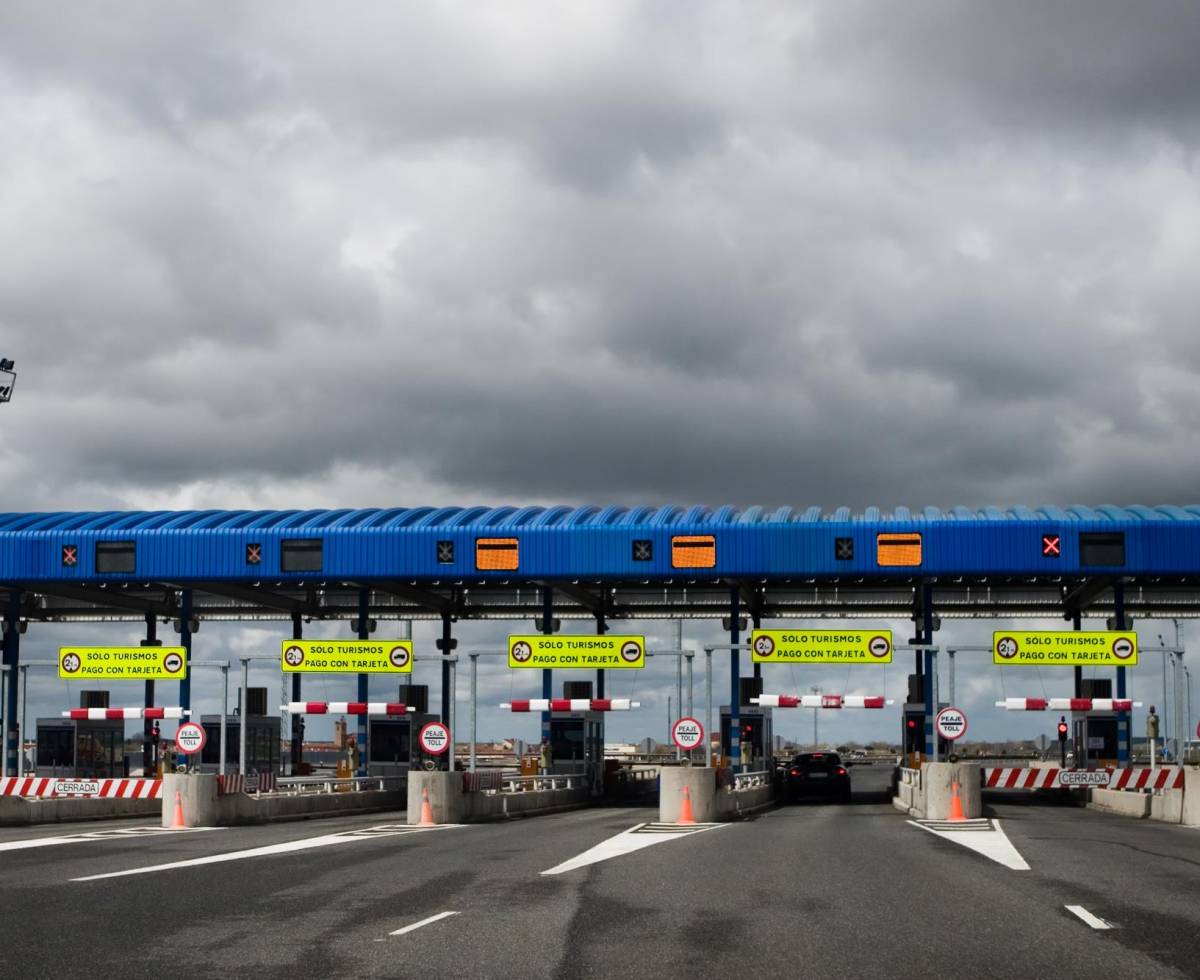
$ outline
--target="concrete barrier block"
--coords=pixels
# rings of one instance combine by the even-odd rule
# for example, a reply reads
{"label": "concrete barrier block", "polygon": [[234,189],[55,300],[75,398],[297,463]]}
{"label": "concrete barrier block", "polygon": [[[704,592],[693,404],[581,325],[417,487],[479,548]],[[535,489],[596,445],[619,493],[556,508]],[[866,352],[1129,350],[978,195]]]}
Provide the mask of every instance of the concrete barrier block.
{"label": "concrete barrier block", "polygon": [[187,827],[206,827],[221,826],[221,809],[218,804],[217,774],[208,773],[165,773],[164,777],[161,807],[161,821],[163,827],[170,827],[173,823],[177,792],[182,805],[184,822]]}
{"label": "concrete barrier block", "polygon": [[718,819],[716,773],[712,767],[675,767],[663,767],[660,773],[660,789],[659,822],[674,823],[678,821],[683,795],[683,788],[687,787],[691,802],[694,820],[701,823],[713,822]]}
{"label": "concrete barrier block", "polygon": [[1175,824],[1181,823],[1182,818],[1184,794],[1184,790],[1165,790],[1161,794],[1151,795],[1149,799],[1149,818],[1155,820]]}
{"label": "concrete barrier block", "polygon": [[970,819],[982,817],[981,780],[981,767],[974,763],[948,763],[932,762],[922,765],[922,787],[924,816],[928,819],[944,820],[949,818],[952,796],[952,783],[957,781],[959,797],[965,818]]}
{"label": "concrete barrier block", "polygon": [[1146,818],[1150,812],[1150,798],[1147,794],[1103,789],[1092,789],[1089,808],[1135,818]]}
{"label": "concrete barrier block", "polygon": [[464,820],[465,807],[461,772],[436,771],[430,772],[415,770],[409,773],[407,792],[407,820],[410,825],[420,823],[423,801],[427,792],[434,823],[458,823]]}
{"label": "concrete barrier block", "polygon": [[21,826],[79,821],[112,819],[137,816],[157,817],[161,809],[161,801],[156,799],[86,798],[47,798],[29,799],[5,796],[0,798],[0,826]]}
{"label": "concrete barrier block", "polygon": [[1185,783],[1181,808],[1181,821],[1183,825],[1195,827],[1200,825],[1200,768],[1194,767],[1185,767],[1184,772]]}

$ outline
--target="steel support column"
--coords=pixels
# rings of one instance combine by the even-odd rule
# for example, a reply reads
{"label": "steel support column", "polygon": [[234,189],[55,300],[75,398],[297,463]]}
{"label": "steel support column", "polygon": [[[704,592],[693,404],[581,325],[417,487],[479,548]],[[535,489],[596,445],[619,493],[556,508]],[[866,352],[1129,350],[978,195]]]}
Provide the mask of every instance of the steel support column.
{"label": "steel support column", "polygon": [[[756,609],[751,611],[751,620],[752,628],[756,630],[761,627],[761,613]],[[753,676],[756,680],[761,678],[762,674],[762,664],[754,661],[753,666]]]}
{"label": "steel support column", "polygon": [[[291,751],[292,776],[298,775],[302,761],[305,719],[305,714],[297,714],[292,716],[291,721],[292,730]],[[291,675],[291,701],[298,702],[302,699],[301,673],[297,672]],[[295,611],[292,615],[292,640],[299,640],[303,638],[303,626],[302,615]]]}
{"label": "steel support column", "polygon": [[[359,767],[356,775],[364,776],[368,774],[369,758],[368,731],[369,717],[361,714],[358,718],[357,735],[357,743],[359,750]],[[370,638],[369,620],[370,600],[370,589],[359,589],[358,598],[358,639],[365,640]],[[369,702],[369,674],[359,673],[357,677],[357,700],[361,702]]]}
{"label": "steel support column", "polygon": [[[542,632],[546,635],[553,635],[553,591],[551,587],[545,586],[542,591],[543,604],[542,617]],[[542,698],[549,699],[553,697],[552,688],[552,680],[553,674],[551,669],[542,669]],[[548,742],[551,734],[551,715],[549,711],[541,712],[541,741]]]}
{"label": "steel support column", "polygon": [[4,715],[4,748],[6,759],[6,772],[12,774],[22,772],[18,762],[22,753],[21,744],[26,734],[20,731],[16,721],[18,705],[18,673],[20,645],[19,623],[20,619],[21,591],[15,589],[9,592],[7,607],[4,612],[3,663],[10,667],[7,687],[5,692],[6,700]]}
{"label": "steel support column", "polygon": [[451,669],[450,664],[452,632],[451,613],[444,610],[441,615],[442,632],[441,639],[441,654],[443,659],[441,665],[441,710],[440,717],[443,723],[448,725],[451,712]]}
{"label": "steel support column", "polygon": [[[730,721],[730,764],[736,773],[741,770],[740,723],[740,651],[735,649],[730,651],[730,682],[731,686]],[[740,613],[740,592],[738,586],[733,586],[730,591],[730,643],[735,646],[740,643],[739,617]]]}
{"label": "steel support column", "polygon": [[[596,670],[596,696],[599,700],[605,698],[605,670],[602,668]],[[596,626],[598,635],[602,635],[606,633],[608,629],[604,612],[600,611],[595,613]]]}
{"label": "steel support column", "polygon": [[[1118,711],[1117,716],[1118,757],[1117,762],[1119,768],[1128,768],[1130,764],[1130,712]],[[1116,629],[1123,631],[1126,627],[1124,586],[1120,583],[1113,585],[1114,618]],[[1126,696],[1126,667],[1116,667],[1116,698],[1123,700]]]}
{"label": "steel support column", "polygon": [[[149,777],[154,766],[153,737],[154,720],[143,718],[143,772],[145,776]],[[156,647],[160,645],[156,635],[157,621],[154,613],[145,613],[146,638],[139,644],[144,647]],[[154,707],[155,699],[155,682],[151,678],[144,682],[144,708]]]}
{"label": "steel support column", "polygon": [[[934,655],[931,650],[924,650],[923,655],[923,688],[925,743],[925,756],[927,760],[937,760],[934,726],[934,719],[938,709],[935,700],[935,686],[933,673],[935,668]],[[932,587],[928,585],[921,585],[921,603],[920,642],[933,645],[933,628]]]}
{"label": "steel support column", "polygon": [[193,598],[191,589],[183,589],[181,595],[179,612],[180,634],[180,643],[184,647],[186,668],[185,675],[179,682],[180,707],[190,710],[191,706],[191,687],[192,631],[191,626]]}

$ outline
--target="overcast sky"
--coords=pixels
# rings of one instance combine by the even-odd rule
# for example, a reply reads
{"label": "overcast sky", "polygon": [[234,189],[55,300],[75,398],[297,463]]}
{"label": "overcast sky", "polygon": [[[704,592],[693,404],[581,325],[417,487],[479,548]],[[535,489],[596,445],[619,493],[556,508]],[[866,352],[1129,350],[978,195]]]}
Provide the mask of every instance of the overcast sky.
{"label": "overcast sky", "polygon": [[[56,9],[43,3],[6,3],[0,12],[0,352],[18,362],[16,397],[0,409],[0,510],[618,502],[854,506],[1195,502],[1200,421],[1200,166],[1200,8],[1194,2],[810,3],[687,3],[137,4]],[[989,624],[975,624],[959,640],[986,642]]]}

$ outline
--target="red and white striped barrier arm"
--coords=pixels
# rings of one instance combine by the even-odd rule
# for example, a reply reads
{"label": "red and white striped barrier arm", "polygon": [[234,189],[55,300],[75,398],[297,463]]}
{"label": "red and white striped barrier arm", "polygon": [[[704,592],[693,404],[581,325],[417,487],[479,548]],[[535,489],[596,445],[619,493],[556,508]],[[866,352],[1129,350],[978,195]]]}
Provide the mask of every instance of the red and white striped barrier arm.
{"label": "red and white striped barrier arm", "polygon": [[0,796],[36,797],[40,798],[63,797],[116,798],[125,799],[162,799],[162,781],[153,779],[79,779],[48,777],[7,777],[0,779]]}
{"label": "red and white striped barrier arm", "polygon": [[280,706],[280,711],[291,714],[339,714],[381,716],[393,716],[414,713],[416,709],[403,703],[383,702],[291,702]]}
{"label": "red and white striped barrier arm", "polygon": [[525,699],[501,703],[499,707],[503,710],[510,710],[515,713],[526,712],[543,712],[622,711],[640,708],[640,702],[624,699]]}
{"label": "red and white striped barrier arm", "polygon": [[177,707],[168,707],[81,708],[61,711],[61,717],[76,720],[135,720],[144,718],[148,720],[165,719],[179,719],[191,716],[191,710]]}
{"label": "red and white striped barrier arm", "polygon": [[982,775],[984,788],[995,789],[1015,789],[1026,790],[1059,788],[1058,775],[1060,771],[1058,768],[983,768]]}
{"label": "red and white striped barrier arm", "polygon": [[1142,707],[1142,702],[1128,699],[1052,698],[1006,698],[995,702],[995,706],[1006,710],[1029,711],[1130,711],[1133,707]]}
{"label": "red and white striped barrier arm", "polygon": [[893,700],[886,699],[882,696],[836,695],[813,694],[800,696],[778,695],[762,695],[756,698],[750,698],[751,702],[763,707],[782,708],[807,708],[830,709],[852,708],[881,709],[886,705],[894,704]]}
{"label": "red and white striped barrier arm", "polygon": [[1108,789],[1138,791],[1148,789],[1155,790],[1184,789],[1184,776],[1182,768],[1165,768],[1152,769],[1127,769],[1119,770],[1109,784]]}

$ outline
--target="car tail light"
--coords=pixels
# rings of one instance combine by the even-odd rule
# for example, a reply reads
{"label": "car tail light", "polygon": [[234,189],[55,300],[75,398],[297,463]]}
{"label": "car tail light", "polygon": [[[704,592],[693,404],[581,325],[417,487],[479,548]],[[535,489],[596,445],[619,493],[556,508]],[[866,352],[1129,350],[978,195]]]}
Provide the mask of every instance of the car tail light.
{"label": "car tail light", "polygon": [[792,768],[790,771],[790,775],[794,777],[800,775],[800,770],[797,768]]}
{"label": "car tail light", "polygon": [[838,767],[837,774],[842,776],[847,775],[847,770],[843,767]]}

